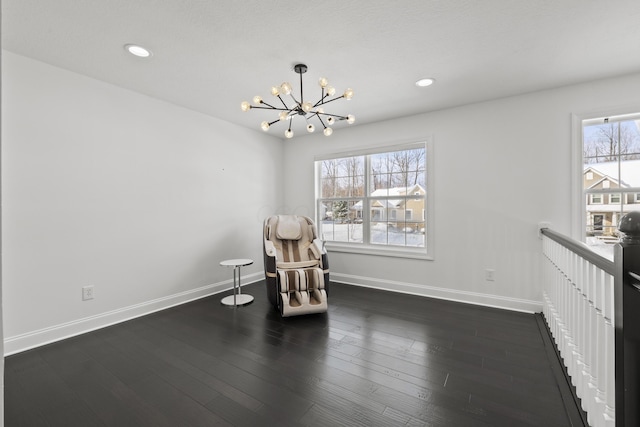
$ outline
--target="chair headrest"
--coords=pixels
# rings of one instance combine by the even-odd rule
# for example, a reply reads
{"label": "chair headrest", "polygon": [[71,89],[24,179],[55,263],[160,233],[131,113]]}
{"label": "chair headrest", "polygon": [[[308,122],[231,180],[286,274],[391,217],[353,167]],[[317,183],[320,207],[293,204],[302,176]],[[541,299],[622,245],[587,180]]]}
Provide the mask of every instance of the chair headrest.
{"label": "chair headrest", "polygon": [[283,240],[297,240],[301,239],[302,235],[302,228],[297,216],[293,215],[279,215],[276,227],[276,238]]}

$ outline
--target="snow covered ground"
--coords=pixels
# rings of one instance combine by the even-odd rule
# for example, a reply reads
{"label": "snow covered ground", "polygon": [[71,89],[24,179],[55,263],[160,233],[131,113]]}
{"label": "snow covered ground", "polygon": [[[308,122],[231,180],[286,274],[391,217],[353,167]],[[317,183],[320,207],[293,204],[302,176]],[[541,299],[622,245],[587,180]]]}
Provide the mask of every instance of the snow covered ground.
{"label": "snow covered ground", "polygon": [[[405,231],[392,227],[387,227],[387,223],[375,223],[371,229],[371,244],[382,244],[398,246],[421,247],[425,247],[425,235],[412,229]],[[363,243],[363,224],[353,223],[337,223],[330,221],[322,221],[320,234],[321,238],[327,241],[348,242]]]}
{"label": "snow covered ground", "polygon": [[595,237],[587,237],[586,242],[587,246],[593,251],[604,257],[613,261],[613,257],[614,245],[612,244],[605,243],[601,240]]}

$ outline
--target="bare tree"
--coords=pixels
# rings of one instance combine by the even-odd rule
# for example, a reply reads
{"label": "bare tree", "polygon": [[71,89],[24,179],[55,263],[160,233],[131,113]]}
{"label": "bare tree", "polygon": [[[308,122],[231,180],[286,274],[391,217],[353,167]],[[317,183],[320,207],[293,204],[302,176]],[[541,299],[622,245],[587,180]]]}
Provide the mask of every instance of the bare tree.
{"label": "bare tree", "polygon": [[615,122],[598,125],[595,134],[584,141],[584,162],[587,164],[614,161],[620,156],[621,160],[629,160],[640,159],[640,135],[633,121]]}
{"label": "bare tree", "polygon": [[337,182],[338,170],[338,163],[334,160],[326,160],[322,162],[322,178],[321,189],[323,197],[332,197],[335,195]]}
{"label": "bare tree", "polygon": [[362,157],[353,157],[345,158],[342,167],[344,168],[347,187],[345,196],[355,197],[364,195],[364,166],[362,161]]}
{"label": "bare tree", "polygon": [[424,150],[415,149],[417,150],[405,150],[387,153],[383,156],[376,156],[372,166],[374,177],[374,189],[396,187],[400,187],[405,188],[422,182],[424,176],[425,160],[425,154]]}

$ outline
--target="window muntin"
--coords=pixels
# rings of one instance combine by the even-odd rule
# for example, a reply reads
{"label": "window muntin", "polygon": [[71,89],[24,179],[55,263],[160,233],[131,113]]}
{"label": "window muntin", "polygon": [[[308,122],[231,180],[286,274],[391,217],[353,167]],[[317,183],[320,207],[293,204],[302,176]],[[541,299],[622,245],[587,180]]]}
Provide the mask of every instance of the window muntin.
{"label": "window muntin", "polygon": [[427,206],[427,147],[424,143],[365,152],[356,155],[336,156],[316,161],[319,187],[317,202],[319,214],[319,232],[330,248],[337,243],[342,251],[347,245],[357,252],[362,252],[357,248],[374,248],[392,250],[397,257],[398,250],[403,253],[427,253],[427,222],[429,210]]}

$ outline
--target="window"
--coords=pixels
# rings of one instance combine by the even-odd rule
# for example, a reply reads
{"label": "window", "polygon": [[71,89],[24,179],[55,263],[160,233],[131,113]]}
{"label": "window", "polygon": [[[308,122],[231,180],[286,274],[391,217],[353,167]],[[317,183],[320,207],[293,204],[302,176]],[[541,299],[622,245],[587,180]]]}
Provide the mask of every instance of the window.
{"label": "window", "polygon": [[[427,186],[428,178],[428,142],[405,145],[330,156],[316,160],[316,172],[318,231],[330,250],[409,257],[430,258],[431,254],[429,239],[431,199]],[[413,214],[415,210],[423,213],[421,218]]]}
{"label": "window", "polygon": [[612,243],[617,241],[618,233],[617,229],[620,218],[625,214],[633,210],[640,210],[640,205],[633,202],[634,196],[637,202],[637,194],[640,188],[640,113],[605,117],[578,119],[581,138],[580,144],[581,148],[580,173],[582,208],[582,237],[586,243],[599,252],[606,256],[612,257]]}
{"label": "window", "polygon": [[591,194],[589,195],[590,199],[590,204],[602,204],[602,195],[600,194]]}

